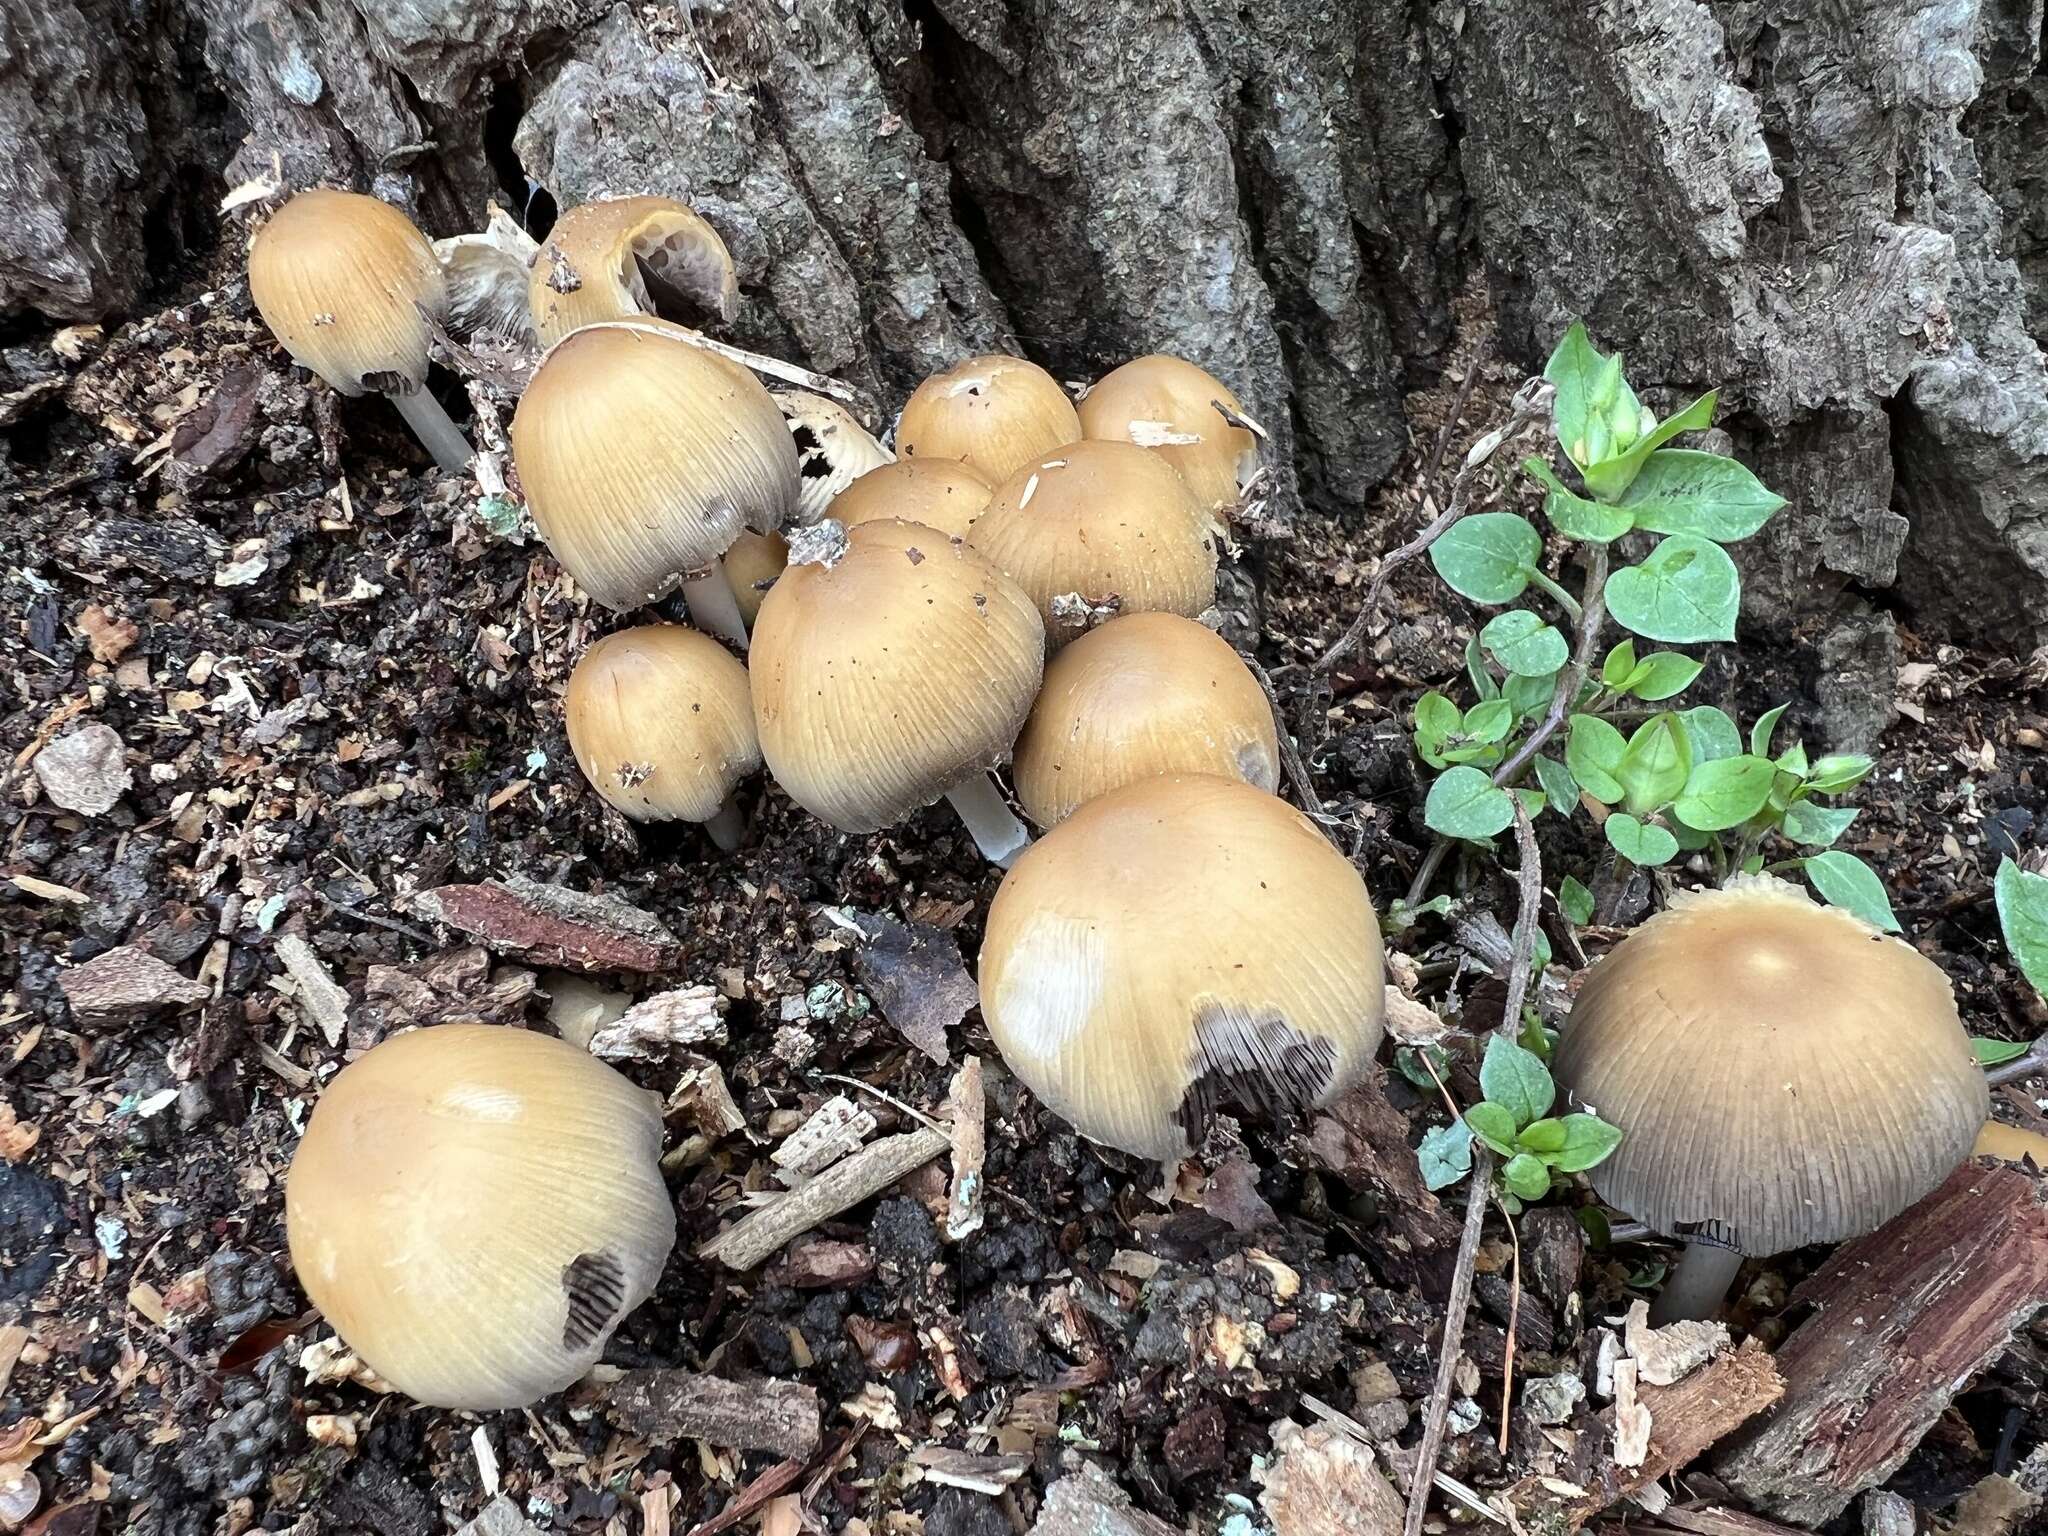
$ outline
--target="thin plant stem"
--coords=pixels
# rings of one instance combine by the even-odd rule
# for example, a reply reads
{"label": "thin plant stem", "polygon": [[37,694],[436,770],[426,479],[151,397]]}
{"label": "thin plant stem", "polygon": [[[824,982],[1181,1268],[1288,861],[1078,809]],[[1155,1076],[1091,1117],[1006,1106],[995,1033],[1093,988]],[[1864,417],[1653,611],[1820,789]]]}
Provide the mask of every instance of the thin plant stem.
{"label": "thin plant stem", "polygon": [[1277,739],[1282,762],[1308,814],[1319,821],[1326,822],[1330,820],[1315,788],[1308,767],[1290,730],[1288,721],[1282,709],[1271,677],[1255,657],[1245,656],[1244,661],[1264,694],[1274,719]]}
{"label": "thin plant stem", "polygon": [[1531,569],[1529,573],[1531,583],[1547,594],[1564,609],[1575,623],[1580,619],[1582,610],[1580,603],[1565,589],[1541,570]]}
{"label": "thin plant stem", "polygon": [[1510,1308],[1503,1358],[1501,1411],[1498,1450],[1502,1456],[1507,1455],[1512,1417],[1512,1385],[1522,1291],[1521,1282],[1521,1251],[1518,1228],[1503,1203],[1500,1208],[1510,1234],[1512,1251]]}

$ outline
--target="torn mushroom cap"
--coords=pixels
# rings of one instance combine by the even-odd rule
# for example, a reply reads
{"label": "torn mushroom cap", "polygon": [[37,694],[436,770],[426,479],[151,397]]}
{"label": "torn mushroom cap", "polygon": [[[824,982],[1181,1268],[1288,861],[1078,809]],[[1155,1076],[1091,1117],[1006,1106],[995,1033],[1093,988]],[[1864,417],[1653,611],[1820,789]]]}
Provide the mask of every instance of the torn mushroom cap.
{"label": "torn mushroom cap", "polygon": [[1258,464],[1258,438],[1248,428],[1236,425],[1217,408],[1217,401],[1242,420],[1244,412],[1235,394],[1199,366],[1168,354],[1138,358],[1112,371],[1087,391],[1076,408],[1087,439],[1128,441],[1156,452],[1175,467],[1203,507],[1217,513],[1235,505]]}
{"label": "torn mushroom cap", "polygon": [[1383,1032],[1385,988],[1379,923],[1359,875],[1302,814],[1272,795],[1211,775],[1163,775],[1138,781],[1088,802],[1026,852],[1002,882],[989,914],[978,970],[982,1013],[1007,1065],[1040,1099],[1091,1139],[1137,1154],[1170,1159],[1200,1141],[1208,1114],[1224,1100],[1287,1115],[1327,1101],[1368,1071]]}
{"label": "torn mushroom cap", "polygon": [[595,642],[575,665],[566,690],[565,714],[568,736],[579,767],[598,793],[621,813],[634,820],[709,822],[723,809],[736,784],[761,767],[745,667],[713,638],[683,626],[663,624],[624,629]]}
{"label": "torn mushroom cap", "polygon": [[250,294],[265,323],[292,357],[348,397],[372,391],[402,395],[418,390],[426,380],[430,331],[427,316],[443,320],[449,308],[445,281],[431,245],[404,213],[372,197],[320,187],[299,193],[277,210],[254,236],[249,253]]}
{"label": "torn mushroom cap", "polygon": [[907,458],[869,470],[837,494],[827,514],[848,528],[876,519],[895,519],[919,523],[955,537],[964,537],[993,494],[993,488],[979,472],[957,459]]}
{"label": "torn mushroom cap", "polygon": [[542,244],[529,273],[529,301],[540,343],[550,346],[579,327],[600,321],[643,315],[669,315],[680,306],[730,320],[737,312],[739,295],[734,265],[726,246],[712,226],[688,206],[665,197],[641,196],[585,203],[561,215]]}
{"label": "torn mushroom cap", "polygon": [[595,600],[619,611],[636,607],[672,591],[683,574],[711,566],[746,527],[764,533],[785,522],[796,501],[796,449],[771,396],[748,372],[686,341],[680,328],[655,319],[585,326],[549,350],[517,407],[510,433],[515,463],[537,525],[558,560]]}
{"label": "torn mushroom cap", "polygon": [[559,1039],[502,1026],[442,1025],[392,1037],[349,1065],[325,1087],[293,1159],[285,1195],[291,1260],[307,1293],[352,1350],[381,1376],[424,1404],[481,1411],[524,1406],[575,1383],[594,1364],[617,1323],[652,1292],[675,1238],[675,1218],[659,1169],[663,1129],[657,1100],[613,1070]]}
{"label": "torn mushroom cap", "polygon": [[962,460],[995,485],[1024,464],[1082,436],[1076,409],[1057,381],[1043,369],[1023,359],[990,354],[969,359],[923,381],[905,405],[897,426],[894,443],[900,458],[944,458]]}
{"label": "torn mushroom cap", "polygon": [[448,325],[458,338],[477,338],[526,345],[536,338],[528,295],[529,273],[538,245],[504,208],[492,202],[484,231],[433,241],[433,249],[443,271],[448,291]]}
{"label": "torn mushroom cap", "polygon": [[776,392],[773,397],[783,415],[797,447],[799,484],[797,517],[809,524],[825,516],[832,501],[860,477],[893,461],[893,457],[843,405],[821,395],[793,390]]}
{"label": "torn mushroom cap", "polygon": [[1015,750],[1013,776],[1025,812],[1042,827],[1053,827],[1091,799],[1136,780],[1168,772],[1206,773],[1238,779],[1269,793],[1278,786],[1279,756],[1274,714],[1257,682],[1229,644],[1201,624],[1172,614],[1148,613],[1118,617],[1062,649],[1047,667],[1043,687]]}
{"label": "torn mushroom cap", "polygon": [[812,562],[793,559],[762,605],[749,654],[756,726],[769,771],[798,804],[842,831],[861,832],[888,827],[1007,758],[1041,682],[1044,635],[1036,610],[1016,585],[959,541],[921,525],[885,519],[845,531],[844,551]]}
{"label": "torn mushroom cap", "polygon": [[1124,442],[1079,442],[1032,462],[999,485],[969,535],[969,542],[1009,574],[1033,597],[1056,643],[1073,633],[1058,622],[1054,599],[1075,593],[1091,608],[1111,607],[1123,613],[1161,611],[1194,617],[1214,604],[1216,561],[1211,519],[1175,471],[1157,455]]}
{"label": "torn mushroom cap", "polygon": [[788,543],[779,533],[758,533],[748,530],[737,537],[724,556],[725,571],[741,616],[751,630],[767,591],[787,565]]}
{"label": "torn mushroom cap", "polygon": [[1588,1175],[1601,1198],[1663,1233],[1700,1235],[1758,1257],[1869,1232],[1937,1186],[1968,1154],[1988,1115],[1988,1093],[1942,970],[1909,946],[1771,876],[1739,877],[1726,889],[1686,893],[1635,931],[1593,969],[1572,1010],[1555,1060],[1558,1085],[1625,1133],[1618,1150]]}

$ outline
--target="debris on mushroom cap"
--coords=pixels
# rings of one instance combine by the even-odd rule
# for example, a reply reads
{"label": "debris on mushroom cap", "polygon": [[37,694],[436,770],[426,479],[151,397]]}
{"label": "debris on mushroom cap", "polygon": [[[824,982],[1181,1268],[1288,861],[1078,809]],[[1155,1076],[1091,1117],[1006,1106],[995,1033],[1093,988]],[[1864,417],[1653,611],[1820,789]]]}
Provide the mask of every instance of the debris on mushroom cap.
{"label": "debris on mushroom cap", "polygon": [[250,294],[265,323],[291,356],[347,397],[373,390],[396,394],[419,389],[427,375],[429,331],[420,308],[439,321],[447,318],[448,298],[443,272],[427,239],[400,210],[369,196],[317,187],[291,197],[255,234],[249,252]]}
{"label": "debris on mushroom cap", "polygon": [[1601,1198],[1663,1233],[1693,1232],[1756,1256],[1867,1233],[1938,1185],[1966,1157],[1988,1114],[1989,1098],[1943,972],[1910,946],[1772,876],[1738,877],[1725,889],[1683,893],[1594,966],[1575,1004],[1554,1063],[1558,1086],[1625,1132],[1619,1150],[1588,1175]]}
{"label": "debris on mushroom cap", "polygon": [[537,525],[558,560],[597,602],[621,611],[669,593],[684,574],[716,562],[744,529],[767,533],[786,520],[796,502],[796,448],[770,394],[748,372],[684,340],[682,329],[656,319],[586,325],[549,350],[517,408],[510,432],[517,470]]}
{"label": "debris on mushroom cap", "polygon": [[1055,628],[1054,597],[1072,592],[1094,607],[1117,600],[1121,613],[1163,611],[1193,618],[1214,604],[1217,555],[1212,538],[1213,522],[1172,467],[1152,452],[1121,442],[1080,442],[1032,462],[1000,484],[968,536],[968,542],[1014,578],[1035,600],[1049,629]]}
{"label": "debris on mushroom cap", "polygon": [[739,296],[734,264],[725,244],[712,226],[687,205],[662,197],[640,196],[585,203],[562,214],[543,243],[529,273],[529,303],[542,345],[551,345],[582,325],[637,315],[665,315],[679,306],[690,306],[727,321],[737,313]]}
{"label": "debris on mushroom cap", "polygon": [[724,556],[727,577],[732,586],[736,603],[749,627],[755,622],[767,589],[779,576],[788,563],[789,544],[779,533],[757,533],[749,530],[739,534]]}
{"label": "debris on mushroom cap", "polygon": [[922,525],[884,519],[848,530],[846,552],[833,563],[798,563],[795,558],[762,605],[749,657],[755,713],[763,754],[774,777],[798,804],[843,831],[871,831],[894,823],[1007,757],[1042,679],[1043,629],[1029,599],[984,559],[954,539]]}
{"label": "debris on mushroom cap", "polygon": [[1218,512],[1235,504],[1258,464],[1258,439],[1250,430],[1231,421],[1217,406],[1217,402],[1242,419],[1242,405],[1230,390],[1201,367],[1176,357],[1157,354],[1136,359],[1114,370],[1085,392],[1076,409],[1085,435],[1089,439],[1128,441],[1157,453],[1175,467],[1203,507]]}
{"label": "debris on mushroom cap", "polygon": [[481,1411],[523,1406],[574,1383],[594,1364],[617,1323],[652,1292],[675,1236],[675,1216],[658,1168],[663,1130],[657,1100],[590,1056],[554,1038],[507,1026],[441,1025],[396,1036],[372,1049],[328,1083],[295,1154],[285,1192],[289,1247],[301,1284],[345,1342],[380,1376],[424,1404]]}
{"label": "debris on mushroom cap", "polygon": [[1237,653],[1221,637],[1193,620],[1161,612],[1118,617],[1061,650],[1049,664],[1037,703],[1017,743],[1013,770],[1018,796],[1029,816],[1042,827],[1052,827],[1095,796],[1160,772],[1194,772],[1236,778],[1269,793],[1278,787],[1278,741],[1271,706]]}
{"label": "debris on mushroom cap", "polygon": [[1007,1065],[1041,1100],[1092,1139],[1144,1156],[1176,1157],[1200,1139],[1207,1116],[1224,1100],[1290,1114],[1324,1102],[1367,1072],[1383,1032],[1384,955],[1377,918],[1359,874],[1302,814],[1273,795],[1215,776],[1174,774],[1144,779],[1089,801],[1024,854],[1000,886],[989,915],[978,967],[982,1013]]}
{"label": "debris on mushroom cap", "polygon": [[720,812],[736,784],[761,767],[745,667],[714,639],[684,626],[664,624],[625,629],[598,640],[577,662],[567,687],[563,708],[571,747],[585,776],[607,802],[632,820],[708,822]]}
{"label": "debris on mushroom cap", "polygon": [[826,514],[849,527],[885,517],[919,523],[962,539],[994,493],[991,485],[978,471],[959,460],[921,457],[897,460],[864,473],[835,497]]}
{"label": "debris on mushroom cap", "polygon": [[799,485],[797,517],[810,523],[826,515],[833,500],[861,476],[893,462],[893,457],[843,405],[822,395],[796,390],[776,391],[773,396],[797,445]]}
{"label": "debris on mushroom cap", "polygon": [[945,458],[963,461],[995,485],[1024,464],[1082,436],[1076,409],[1056,380],[1043,369],[1023,359],[998,355],[971,358],[923,381],[903,408],[894,439],[900,458]]}
{"label": "debris on mushroom cap", "polygon": [[536,338],[528,294],[529,272],[540,247],[506,210],[493,202],[484,231],[433,241],[432,248],[444,272],[448,296],[448,325],[454,335],[465,338],[480,336],[511,342],[532,343]]}

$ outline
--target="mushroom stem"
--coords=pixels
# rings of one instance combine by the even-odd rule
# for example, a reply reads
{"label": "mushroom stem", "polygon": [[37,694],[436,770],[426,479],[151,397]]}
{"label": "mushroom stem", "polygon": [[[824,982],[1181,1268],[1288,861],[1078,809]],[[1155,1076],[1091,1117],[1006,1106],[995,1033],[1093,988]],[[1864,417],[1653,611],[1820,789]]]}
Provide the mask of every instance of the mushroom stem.
{"label": "mushroom stem", "polygon": [[723,852],[735,851],[741,844],[745,830],[745,819],[740,811],[735,797],[729,796],[714,816],[703,824],[708,835],[716,846]]}
{"label": "mushroom stem", "polygon": [[685,577],[681,584],[681,592],[692,620],[698,628],[728,641],[744,652],[749,647],[746,626],[721,560],[714,560],[706,570]]}
{"label": "mushroom stem", "polygon": [[1649,1317],[1652,1326],[1662,1326],[1670,1322],[1709,1318],[1719,1311],[1745,1257],[1739,1250],[1716,1243],[1689,1241],[1683,1257],[1652,1306]]}
{"label": "mushroom stem", "polygon": [[428,388],[423,385],[410,391],[394,391],[389,396],[420,441],[444,472],[464,473],[474,452],[468,441]]}
{"label": "mushroom stem", "polygon": [[1000,868],[1008,869],[1030,844],[1029,831],[1013,813],[986,772],[976,774],[947,790],[944,797],[959,816],[982,853]]}

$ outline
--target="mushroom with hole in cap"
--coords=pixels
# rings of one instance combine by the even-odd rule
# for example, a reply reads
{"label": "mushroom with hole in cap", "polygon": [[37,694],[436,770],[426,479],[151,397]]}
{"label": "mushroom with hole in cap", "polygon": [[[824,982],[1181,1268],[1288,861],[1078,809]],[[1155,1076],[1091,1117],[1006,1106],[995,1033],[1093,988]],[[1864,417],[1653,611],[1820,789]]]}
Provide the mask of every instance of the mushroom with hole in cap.
{"label": "mushroom with hole in cap", "polygon": [[1068,645],[1049,662],[1038,700],[1016,746],[1012,773],[1024,812],[1041,827],[1054,827],[1087,801],[1131,782],[1164,772],[1203,773],[1238,779],[1268,793],[1278,788],[1279,754],[1274,714],[1256,680],[1227,641],[1195,621],[1163,612],[1119,616]]}
{"label": "mushroom with hole in cap", "polygon": [[571,673],[564,702],[566,730],[578,765],[597,792],[624,816],[637,821],[683,820],[702,824],[721,850],[737,848],[745,825],[731,797],[737,784],[762,766],[745,669],[717,640],[682,626],[662,624],[621,630],[599,640],[584,653]]}
{"label": "mushroom with hole in cap", "polygon": [[827,514],[847,528],[878,519],[893,519],[918,523],[963,539],[993,494],[993,488],[977,471],[959,460],[919,458],[903,459],[867,471],[836,495]]}
{"label": "mushroom with hole in cap", "polygon": [[615,1326],[652,1292],[675,1240],[675,1215],[659,1169],[663,1131],[659,1100],[595,1058],[558,1039],[507,1026],[448,1024],[402,1033],[374,1047],[327,1083],[292,1159],[285,1198],[289,1250],[301,1284],[350,1349],[386,1380],[425,1405],[483,1411],[526,1406],[577,1381],[595,1364]]}
{"label": "mushroom with hole in cap", "polygon": [[954,807],[986,857],[1005,866],[1028,844],[1028,835],[988,776],[1008,756],[1041,682],[1045,639],[1035,608],[1013,582],[962,543],[921,525],[885,519],[847,530],[831,520],[790,534],[790,564],[765,599],[757,621],[750,669],[757,730],[770,773],[798,804],[843,832],[866,832],[890,826],[943,796]]}
{"label": "mushroom with hole in cap", "polygon": [[1258,466],[1258,436],[1223,413],[1246,420],[1238,398],[1218,380],[1194,363],[1159,353],[1128,362],[1102,378],[1083,395],[1076,408],[1085,437],[1094,440],[1127,441],[1158,453],[1177,470],[1203,508],[1219,514],[1236,505]]}
{"label": "mushroom with hole in cap", "polygon": [[776,391],[773,396],[789,427],[798,452],[798,521],[811,524],[826,516],[833,500],[863,475],[893,462],[893,457],[844,406],[824,396],[804,391]]}
{"label": "mushroom with hole in cap", "polygon": [[903,408],[895,433],[895,447],[901,459],[940,458],[961,460],[996,485],[1016,469],[1066,443],[1078,441],[1083,433],[1073,403],[1050,373],[1023,358],[987,354],[966,360],[921,382]]}
{"label": "mushroom with hole in cap", "polygon": [[271,215],[250,243],[248,267],[251,296],[266,325],[294,359],[348,398],[375,391],[391,399],[441,469],[461,473],[471,457],[470,445],[426,387],[431,323],[447,319],[447,286],[433,247],[404,213],[373,197],[318,187],[297,194]]}
{"label": "mushroom with hole in cap", "polygon": [[517,407],[510,432],[515,464],[536,524],[557,559],[595,600],[615,610],[631,610],[681,587],[694,623],[745,648],[746,629],[720,561],[742,531],[770,532],[785,522],[796,502],[796,448],[773,398],[748,371],[692,344],[680,328],[655,319],[597,322],[574,331],[545,355]]}
{"label": "mushroom with hole in cap", "polygon": [[1103,612],[1171,612],[1193,619],[1215,603],[1217,558],[1210,515],[1200,506],[1177,473],[1157,455],[1128,443],[1080,441],[1029,464],[1001,483],[969,533],[968,542],[1016,580],[1037,604],[1056,644],[1065,641]]}
{"label": "mushroom with hole in cap", "polygon": [[554,344],[578,328],[598,321],[657,315],[670,320],[689,311],[729,321],[738,311],[738,286],[732,258],[715,229],[689,206],[663,197],[639,196],[590,202],[568,210],[555,223],[530,266],[528,295],[535,328],[543,346]]}
{"label": "mushroom with hole in cap", "polygon": [[1989,1112],[1989,1094],[1942,971],[1913,948],[1773,876],[1738,876],[1724,889],[1686,892],[1628,936],[1589,972],[1558,1046],[1553,1070],[1560,1088],[1624,1132],[1618,1150],[1587,1175],[1601,1198],[1660,1232],[1687,1238],[1687,1252],[1655,1305],[1653,1321],[1707,1316],[1718,1308],[1744,1257],[1867,1234],[1930,1192],[1967,1156]]}
{"label": "mushroom with hole in cap", "polygon": [[1004,878],[989,913],[978,965],[981,1011],[1006,1064],[1045,1104],[1093,1140],[1145,1157],[1176,1158],[1201,1142],[1209,1115],[1224,1101],[1288,1116],[1325,1103],[1368,1072],[1383,1032],[1386,1005],[1382,940],[1377,917],[1359,874],[1303,814],[1273,795],[1212,775],[1162,775],[1135,782],[1091,800],[1035,844]]}

